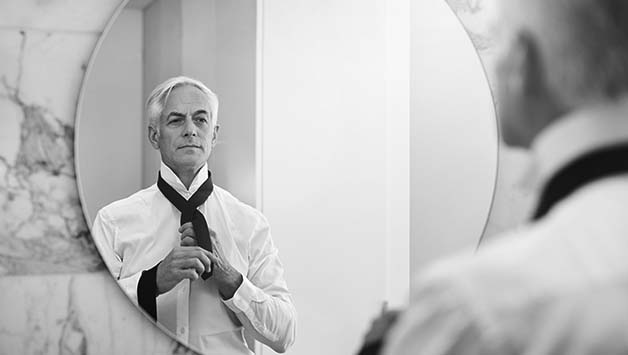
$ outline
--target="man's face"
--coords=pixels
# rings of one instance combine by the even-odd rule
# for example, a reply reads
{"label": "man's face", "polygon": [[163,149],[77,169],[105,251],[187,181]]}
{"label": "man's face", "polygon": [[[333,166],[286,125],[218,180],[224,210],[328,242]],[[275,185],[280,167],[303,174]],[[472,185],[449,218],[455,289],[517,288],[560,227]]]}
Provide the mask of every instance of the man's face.
{"label": "man's face", "polygon": [[149,128],[149,139],[154,148],[160,151],[162,161],[177,173],[191,169],[197,171],[208,159],[215,141],[218,127],[213,124],[209,101],[203,92],[194,86],[184,85],[172,90],[167,100],[158,124],[159,130]]}

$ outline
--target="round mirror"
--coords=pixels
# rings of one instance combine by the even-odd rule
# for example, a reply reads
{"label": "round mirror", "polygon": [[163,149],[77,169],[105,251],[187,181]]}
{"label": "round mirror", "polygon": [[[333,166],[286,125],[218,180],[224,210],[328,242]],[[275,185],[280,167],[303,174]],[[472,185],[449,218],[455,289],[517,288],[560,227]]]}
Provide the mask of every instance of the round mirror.
{"label": "round mirror", "polygon": [[[384,307],[403,307],[408,297],[410,278],[427,263],[451,251],[475,247],[484,229],[493,194],[497,157],[497,129],[490,91],[478,56],[467,34],[447,4],[441,1],[382,0],[318,2],[231,0],[131,0],[109,29],[88,72],[77,124],[77,168],[82,201],[87,220],[101,228],[94,234],[101,256],[117,264],[109,269],[133,301],[141,305],[139,282],[157,261],[164,262],[168,250],[160,249],[161,258],[153,259],[156,234],[180,243],[181,212],[157,185],[158,173],[183,196],[198,190],[193,180],[188,187],[173,167],[163,163],[150,138],[149,119],[143,105],[153,90],[168,78],[183,75],[200,80],[219,97],[218,131],[208,164],[214,189],[207,201],[222,193],[246,215],[256,216],[255,224],[233,211],[223,212],[224,203],[200,210],[224,249],[224,256],[243,277],[238,289],[224,298],[215,276],[194,280],[153,297],[158,324],[176,338],[207,354],[218,348],[235,353],[273,353],[292,343],[292,326],[272,304],[288,300],[298,312],[298,331],[288,354],[344,354],[356,352],[371,319]],[[181,100],[174,88],[158,119],[163,120],[178,112],[193,125],[196,111],[177,112],[169,99]],[[121,204],[144,190],[162,198],[160,203]],[[146,219],[114,219],[121,210],[145,213]],[[139,261],[147,265],[125,274],[125,265]],[[175,306],[159,311],[162,302]],[[135,245],[134,253],[123,252],[130,245]],[[185,188],[177,190],[177,176]]]}

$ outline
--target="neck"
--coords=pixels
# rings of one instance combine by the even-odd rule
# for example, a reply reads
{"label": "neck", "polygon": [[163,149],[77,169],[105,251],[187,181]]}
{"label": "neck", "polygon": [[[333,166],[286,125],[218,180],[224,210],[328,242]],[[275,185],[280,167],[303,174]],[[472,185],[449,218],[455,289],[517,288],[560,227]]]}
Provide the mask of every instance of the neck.
{"label": "neck", "polygon": [[203,166],[204,165],[202,165],[198,167],[186,168],[175,169],[171,167],[170,167],[187,189],[189,189],[190,186],[196,175],[200,170]]}

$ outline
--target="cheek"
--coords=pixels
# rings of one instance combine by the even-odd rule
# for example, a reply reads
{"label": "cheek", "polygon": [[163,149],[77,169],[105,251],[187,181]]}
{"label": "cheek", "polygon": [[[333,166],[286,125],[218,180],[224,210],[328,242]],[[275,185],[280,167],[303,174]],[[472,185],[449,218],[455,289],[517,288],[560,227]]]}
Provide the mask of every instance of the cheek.
{"label": "cheek", "polygon": [[498,111],[498,115],[502,140],[508,145],[517,147],[523,144],[522,140],[523,124],[522,117],[517,110],[509,109],[508,105],[503,105]]}
{"label": "cheek", "polygon": [[169,134],[164,134],[160,135],[159,140],[160,147],[169,152],[169,151],[173,151],[175,147],[175,139]]}

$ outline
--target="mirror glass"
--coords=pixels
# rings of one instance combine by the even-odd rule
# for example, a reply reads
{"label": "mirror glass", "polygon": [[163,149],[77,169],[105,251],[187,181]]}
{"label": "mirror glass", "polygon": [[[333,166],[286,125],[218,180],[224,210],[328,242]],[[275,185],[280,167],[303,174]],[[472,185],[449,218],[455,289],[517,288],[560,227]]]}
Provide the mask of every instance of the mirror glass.
{"label": "mirror glass", "polygon": [[[149,143],[144,102],[154,87],[169,77],[184,75],[198,79],[216,93],[220,102],[218,138],[208,163],[213,183],[264,214],[272,230],[272,237],[284,267],[284,274],[298,314],[298,334],[288,354],[355,354],[371,321],[384,307],[401,308],[409,296],[409,280],[433,259],[460,249],[474,249],[484,229],[492,198],[497,162],[497,127],[490,92],[476,49],[450,7],[443,1],[384,0],[317,2],[266,0],[130,0],[105,34],[87,73],[77,119],[77,171],[83,208],[90,225],[101,208],[155,184],[160,166],[159,154]],[[195,347],[208,349],[209,343],[195,343],[190,340],[197,329],[178,327],[184,314],[188,317],[196,310],[179,308],[176,315],[165,316],[157,320],[171,335]],[[241,340],[255,353],[274,354],[254,333],[244,332]],[[225,306],[223,312],[235,327],[250,327]],[[210,228],[224,221],[207,221]],[[250,270],[242,276],[249,278],[256,276]],[[253,260],[251,255],[241,256],[243,260]],[[233,229],[245,228],[232,222]]]}
{"label": "mirror glass", "polygon": [[[255,105],[256,1],[174,1],[130,0],[115,19],[103,38],[88,71],[77,124],[77,165],[84,212],[90,224],[95,220],[98,211],[112,202],[120,200],[155,184],[160,166],[160,155],[148,142],[147,123],[144,102],[154,88],[168,78],[183,75],[200,80],[219,96],[220,104],[219,118],[220,134],[209,160],[212,182],[228,191],[248,205],[255,206]],[[195,330],[192,324],[170,319],[166,316],[160,317],[158,323],[184,343],[201,350],[207,346],[189,341]],[[233,319],[221,320],[229,324],[239,323],[238,319],[225,308],[215,311],[222,315],[231,315]],[[247,344],[254,350],[255,344],[250,337]],[[165,299],[165,294],[156,298]]]}
{"label": "mirror glass", "polygon": [[[215,151],[211,156],[213,181],[229,190],[244,202],[254,206],[255,132],[255,72],[256,10],[254,1],[166,1],[134,0],[129,2],[108,31],[90,68],[85,86],[80,116],[78,140],[78,162],[87,219],[93,221],[97,211],[104,206],[155,183],[159,162],[159,154],[150,144],[147,138],[144,102],[155,86],[170,77],[184,75],[201,80],[219,96],[220,104],[219,122],[221,130]],[[108,182],[103,186],[104,176]]]}

